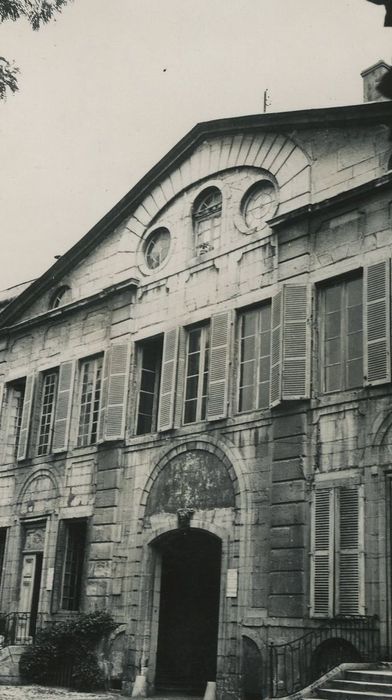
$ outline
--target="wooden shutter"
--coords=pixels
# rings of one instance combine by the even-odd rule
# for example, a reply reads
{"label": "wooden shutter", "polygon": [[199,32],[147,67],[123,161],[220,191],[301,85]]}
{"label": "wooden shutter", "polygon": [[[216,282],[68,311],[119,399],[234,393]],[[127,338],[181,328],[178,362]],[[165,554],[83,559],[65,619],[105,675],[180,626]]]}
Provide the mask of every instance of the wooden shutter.
{"label": "wooden shutter", "polygon": [[120,344],[120,342],[112,345],[108,352],[108,361],[106,369],[106,378],[104,414],[104,440],[117,440],[124,438],[127,399],[129,379],[130,353],[130,348],[129,343]]}
{"label": "wooden shutter", "polygon": [[363,582],[361,558],[363,549],[360,524],[361,519],[360,495],[358,487],[342,487],[337,490],[337,540],[336,544],[337,552],[336,597],[336,611],[340,614],[363,614],[362,583]]}
{"label": "wooden shutter", "polygon": [[180,427],[182,424],[184,401],[184,390],[186,366],[186,354],[187,336],[184,328],[179,328],[179,337],[177,371],[176,403],[175,408],[174,427]]}
{"label": "wooden shutter", "polygon": [[390,260],[386,260],[367,267],[364,272],[364,380],[366,385],[375,385],[391,381],[390,342]]}
{"label": "wooden shutter", "polygon": [[316,616],[327,616],[332,613],[333,605],[333,576],[334,552],[333,529],[333,489],[318,489],[314,494],[312,520],[312,549],[311,572],[311,615]]}
{"label": "wooden shutter", "polygon": [[271,365],[270,370],[271,374],[270,381],[270,403],[272,407],[281,402],[281,395],[282,383],[281,379],[282,361],[282,322],[283,300],[283,292],[279,291],[272,299],[272,311],[271,316],[272,320],[271,337]]}
{"label": "wooden shutter", "polygon": [[179,336],[179,329],[175,328],[165,333],[164,338],[159,402],[158,421],[158,431],[164,431],[173,428],[174,415],[177,367]]}
{"label": "wooden shutter", "polygon": [[297,400],[309,397],[310,383],[310,348],[309,297],[307,285],[285,285],[284,290],[283,331],[282,400]]}
{"label": "wooden shutter", "polygon": [[230,353],[231,322],[232,316],[231,312],[222,312],[211,317],[211,325],[210,356],[208,383],[207,420],[216,420],[227,416],[228,402],[229,367]]}
{"label": "wooden shutter", "polygon": [[2,409],[4,393],[4,383],[0,383],[0,424],[1,426],[2,413]]}
{"label": "wooden shutter", "polygon": [[111,350],[110,348],[104,352],[102,379],[100,402],[99,414],[98,433],[98,442],[103,442],[105,438],[106,411],[107,409],[108,381],[109,374],[110,368]]}
{"label": "wooden shutter", "polygon": [[22,411],[21,426],[17,455],[17,460],[21,460],[25,459],[27,455],[28,443],[30,428],[32,410],[33,404],[35,379],[34,375],[29,375],[26,379],[25,391]]}
{"label": "wooden shutter", "polygon": [[56,409],[54,423],[54,431],[52,449],[54,453],[63,451],[67,449],[72,405],[72,401],[75,370],[75,363],[72,361],[61,363],[59,370],[59,375],[57,396]]}

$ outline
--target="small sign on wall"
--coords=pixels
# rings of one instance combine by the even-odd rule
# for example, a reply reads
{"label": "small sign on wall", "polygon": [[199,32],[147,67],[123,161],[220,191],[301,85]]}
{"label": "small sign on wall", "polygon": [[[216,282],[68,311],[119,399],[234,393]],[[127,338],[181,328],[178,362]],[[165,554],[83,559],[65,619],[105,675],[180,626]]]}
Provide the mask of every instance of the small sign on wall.
{"label": "small sign on wall", "polygon": [[48,568],[47,572],[46,585],[46,590],[48,591],[52,591],[53,587],[54,572],[54,568]]}
{"label": "small sign on wall", "polygon": [[236,598],[238,590],[238,569],[227,569],[226,592],[226,598]]}

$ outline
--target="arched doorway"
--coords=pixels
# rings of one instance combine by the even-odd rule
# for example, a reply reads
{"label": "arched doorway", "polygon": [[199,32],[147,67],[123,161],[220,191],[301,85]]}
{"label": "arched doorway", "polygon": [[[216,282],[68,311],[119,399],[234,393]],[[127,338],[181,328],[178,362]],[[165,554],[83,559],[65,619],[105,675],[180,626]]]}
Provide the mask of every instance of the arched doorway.
{"label": "arched doorway", "polygon": [[215,681],[219,614],[221,558],[221,541],[209,533],[199,530],[188,528],[170,533],[159,539],[154,546],[158,549],[161,559],[161,573],[155,684],[155,688],[160,691],[177,690],[190,693],[204,692],[207,681]]}

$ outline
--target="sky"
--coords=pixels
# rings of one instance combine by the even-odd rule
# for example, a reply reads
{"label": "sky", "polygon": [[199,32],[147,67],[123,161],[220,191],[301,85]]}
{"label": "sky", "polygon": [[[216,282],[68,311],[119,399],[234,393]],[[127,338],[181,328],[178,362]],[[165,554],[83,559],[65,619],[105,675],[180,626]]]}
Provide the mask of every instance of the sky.
{"label": "sky", "polygon": [[1,266],[0,290],[37,277],[94,225],[197,121],[263,112],[264,89],[270,90],[269,112],[362,103],[361,71],[381,58],[392,64],[392,28],[383,28],[384,8],[363,0],[73,0],[55,21],[34,33],[25,21],[0,24],[0,54],[15,61],[20,69],[20,91],[0,104],[0,220]]}

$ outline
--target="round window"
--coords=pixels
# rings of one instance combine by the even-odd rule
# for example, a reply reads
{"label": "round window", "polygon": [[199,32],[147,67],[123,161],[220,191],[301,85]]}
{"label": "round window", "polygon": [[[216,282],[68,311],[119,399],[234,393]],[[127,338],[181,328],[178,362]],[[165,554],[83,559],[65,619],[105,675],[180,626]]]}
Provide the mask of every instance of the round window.
{"label": "round window", "polygon": [[277,196],[275,187],[270,181],[263,181],[252,187],[250,191],[245,197],[243,211],[246,224],[250,228],[259,228],[265,225],[265,223],[273,214],[275,210],[277,202]]}
{"label": "round window", "polygon": [[165,228],[158,228],[149,235],[145,244],[144,252],[146,264],[149,269],[156,269],[162,264],[167,257],[170,246],[170,232]]}

